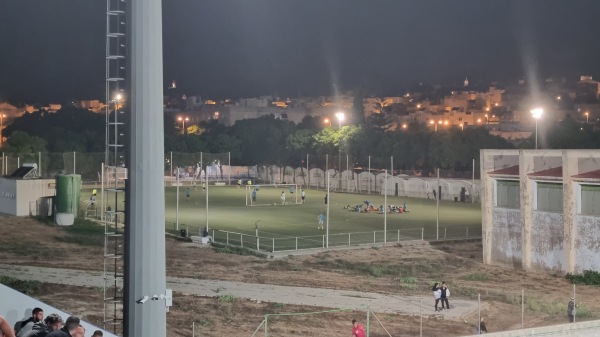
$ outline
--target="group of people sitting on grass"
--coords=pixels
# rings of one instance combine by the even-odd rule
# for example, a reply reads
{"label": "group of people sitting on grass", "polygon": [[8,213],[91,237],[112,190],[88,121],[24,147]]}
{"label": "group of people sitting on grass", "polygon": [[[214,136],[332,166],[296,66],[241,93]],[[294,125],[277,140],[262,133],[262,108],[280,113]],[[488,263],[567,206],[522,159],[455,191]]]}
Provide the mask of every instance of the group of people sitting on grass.
{"label": "group of people sitting on grass", "polygon": [[[0,316],[0,336],[9,337],[86,337],[85,329],[80,323],[80,319],[75,316],[70,316],[64,323],[61,316],[54,313],[44,317],[44,311],[40,308],[34,308],[32,312],[32,316],[26,319],[16,322],[12,327],[6,318]],[[102,337],[104,332],[97,330],[91,335],[87,335],[93,337]]]}
{"label": "group of people sitting on grass", "polygon": [[[386,208],[382,205],[378,206],[380,207],[375,207],[369,200],[365,200],[362,204],[358,204],[354,206],[347,205],[343,208],[353,212],[366,213],[376,212],[379,214],[383,214],[384,208]],[[391,214],[396,213],[403,213],[408,212],[408,208],[405,202],[402,206],[392,205],[388,205],[387,209],[387,213]]]}

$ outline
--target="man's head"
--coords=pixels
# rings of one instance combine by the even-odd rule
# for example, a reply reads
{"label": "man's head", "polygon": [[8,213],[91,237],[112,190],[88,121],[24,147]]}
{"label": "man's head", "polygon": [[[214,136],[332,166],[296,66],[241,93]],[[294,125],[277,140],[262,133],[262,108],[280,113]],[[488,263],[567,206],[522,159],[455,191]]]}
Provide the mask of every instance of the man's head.
{"label": "man's head", "polygon": [[72,337],[85,337],[85,328],[83,327],[84,326],[78,325],[74,333],[70,333]]}
{"label": "man's head", "polygon": [[45,324],[53,331],[55,331],[61,329],[63,325],[63,321],[61,317],[57,314],[49,314],[44,320]]}
{"label": "man's head", "polygon": [[79,327],[79,322],[74,321],[76,320],[70,320],[69,322],[69,318],[74,317],[72,316],[68,318],[67,317],[67,322],[65,324],[65,328],[71,337],[78,337],[79,335],[77,334]]}
{"label": "man's head", "polygon": [[32,315],[34,322],[38,322],[43,320],[44,318],[44,313],[42,309],[37,307],[33,309],[32,314]]}
{"label": "man's head", "polygon": [[353,318],[352,323],[355,328],[358,324],[357,320],[355,319],[354,320]]}
{"label": "man's head", "polygon": [[444,288],[448,287],[447,286],[445,282],[442,282],[442,287]]}
{"label": "man's head", "polygon": [[101,337],[103,336],[103,332],[101,330],[97,330],[93,333],[92,337]]}

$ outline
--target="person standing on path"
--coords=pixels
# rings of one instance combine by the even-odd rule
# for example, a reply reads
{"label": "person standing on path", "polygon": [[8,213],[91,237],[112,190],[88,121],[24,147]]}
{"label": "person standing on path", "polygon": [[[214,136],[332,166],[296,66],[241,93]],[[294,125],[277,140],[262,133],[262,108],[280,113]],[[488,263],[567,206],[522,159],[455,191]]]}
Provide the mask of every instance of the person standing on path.
{"label": "person standing on path", "polygon": [[352,337],[363,337],[367,336],[365,334],[364,328],[358,323],[356,319],[353,319],[352,322],[353,326],[352,333]]}
{"label": "person standing on path", "polygon": [[439,301],[440,303],[441,295],[441,290],[438,286],[438,285],[437,281],[432,288],[433,294],[435,301],[435,306],[434,304],[435,312],[437,312],[439,311],[438,306]]}
{"label": "person standing on path", "polygon": [[486,325],[484,319],[484,317],[481,317],[480,321],[479,330],[479,334],[481,334],[488,333]]}
{"label": "person standing on path", "polygon": [[441,292],[441,296],[442,310],[446,309],[450,309],[450,305],[449,304],[448,299],[450,295],[450,292],[445,282],[442,282]]}
{"label": "person standing on path", "polygon": [[569,303],[568,302],[567,312],[570,324],[574,322],[576,306],[574,301],[574,297],[571,297]]}

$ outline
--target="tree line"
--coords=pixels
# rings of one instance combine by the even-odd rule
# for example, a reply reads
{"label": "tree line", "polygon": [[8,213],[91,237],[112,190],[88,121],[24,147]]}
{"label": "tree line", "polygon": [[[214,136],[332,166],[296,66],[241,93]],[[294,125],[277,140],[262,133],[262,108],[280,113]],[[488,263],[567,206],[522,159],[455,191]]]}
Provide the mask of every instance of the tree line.
{"label": "tree line", "polygon": [[[230,152],[233,165],[260,165],[269,164],[302,166],[307,155],[322,161],[326,156],[349,155],[352,159],[352,167],[365,166],[370,155],[372,167],[389,167],[389,157],[393,156],[395,169],[431,171],[435,168],[462,171],[471,169],[473,158],[478,163],[480,149],[499,149],[514,148],[515,145],[502,138],[490,135],[485,128],[444,128],[435,132],[423,125],[413,124],[397,131],[383,130],[378,124],[367,121],[359,125],[325,127],[320,118],[308,117],[298,124],[271,116],[237,121],[233,126],[225,126],[216,121],[202,122],[197,125],[186,125],[186,130],[182,130],[182,124],[177,121],[176,115],[165,114],[165,151],[189,153],[198,152],[219,153]],[[4,152],[18,154],[41,152],[104,152],[105,115],[71,107],[67,107],[53,113],[42,110],[26,114],[18,118],[5,128],[3,136],[8,138],[3,148]],[[568,118],[551,126],[546,130],[543,147],[555,149],[600,148],[600,135],[592,126],[584,125]],[[534,148],[533,137],[517,146],[523,148]]]}

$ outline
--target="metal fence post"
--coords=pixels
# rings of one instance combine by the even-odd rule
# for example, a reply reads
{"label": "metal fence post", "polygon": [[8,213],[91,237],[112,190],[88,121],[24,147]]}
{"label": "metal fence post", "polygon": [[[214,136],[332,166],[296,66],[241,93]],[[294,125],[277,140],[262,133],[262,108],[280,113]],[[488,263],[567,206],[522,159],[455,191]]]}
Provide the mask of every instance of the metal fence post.
{"label": "metal fence post", "polygon": [[322,248],[325,248],[325,235],[323,235],[322,238]]}
{"label": "metal fence post", "polygon": [[398,229],[397,237],[397,241],[400,242],[400,229]]}
{"label": "metal fence post", "polygon": [[243,234],[240,234],[240,244],[243,249]]}
{"label": "metal fence post", "polygon": [[348,233],[348,246],[351,246],[351,233]]}
{"label": "metal fence post", "polygon": [[422,228],[421,239],[422,240],[424,240],[424,228]]}
{"label": "metal fence post", "polygon": [[229,232],[227,232],[226,235],[226,244],[229,245]]}
{"label": "metal fence post", "polygon": [[298,237],[295,237],[295,250],[298,250]]}
{"label": "metal fence post", "polygon": [[447,227],[444,227],[444,239],[448,238],[447,237]]}
{"label": "metal fence post", "polygon": [[466,227],[466,236],[468,239],[469,235],[469,227]]}
{"label": "metal fence post", "polygon": [[376,231],[374,231],[373,234],[373,243],[376,243]]}
{"label": "metal fence post", "polygon": [[275,238],[272,238],[272,252],[275,252]]}

